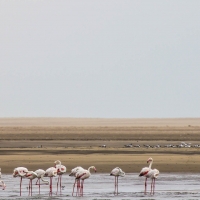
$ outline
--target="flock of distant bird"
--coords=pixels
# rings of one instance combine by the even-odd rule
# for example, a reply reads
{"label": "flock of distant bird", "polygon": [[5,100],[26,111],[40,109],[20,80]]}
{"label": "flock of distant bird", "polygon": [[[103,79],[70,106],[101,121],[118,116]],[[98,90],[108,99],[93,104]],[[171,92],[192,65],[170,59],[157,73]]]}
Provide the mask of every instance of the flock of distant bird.
{"label": "flock of distant bird", "polygon": [[[39,169],[35,171],[28,171],[28,169],[24,167],[18,167],[14,169],[13,173],[13,177],[20,177],[20,195],[21,197],[22,187],[22,178],[26,178],[29,179],[29,186],[27,187],[29,191],[29,196],[32,196],[32,181],[33,179],[37,179],[36,183],[34,184],[38,185],[39,189],[39,195],[40,193],[40,186],[43,185],[49,185],[49,196],[52,196],[52,181],[54,176],[55,178],[58,174],[57,188],[56,195],[58,194],[58,189],[60,186],[60,195],[61,193],[61,188],[63,188],[61,181],[62,180],[62,176],[65,172],[66,174],[67,168],[58,160],[54,161],[55,167],[51,167],[46,170]],[[68,175],[75,177],[75,181],[73,185],[72,197],[73,196],[83,196],[83,192],[84,180],[90,177],[91,175],[90,170],[93,169],[96,173],[96,169],[93,165],[87,169],[81,168],[83,167],[78,166],[71,170],[71,173]],[[142,176],[146,177],[145,182],[145,189],[144,193],[146,194],[147,190],[147,178],[148,178],[152,179],[151,186],[151,194],[154,194],[155,186],[155,180],[158,176],[160,172],[156,169],[151,169],[152,164],[154,159],[150,158],[146,162],[149,163],[149,167],[143,167],[139,175],[140,176]],[[125,172],[124,172],[118,167],[117,167],[112,170],[110,174],[111,176],[115,176],[115,186],[114,195],[118,195],[118,180],[119,176],[123,177],[125,176]],[[5,183],[1,179],[0,184],[0,185],[3,189],[3,191],[6,187]],[[44,179],[44,177],[49,177],[50,181]],[[0,179],[1,177],[1,168],[0,170]],[[77,188],[76,191],[76,195],[75,192],[75,187]]]}
{"label": "flock of distant bird", "polygon": [[[147,144],[143,144],[143,147],[148,148],[163,148],[161,147],[168,148],[192,148],[190,147],[196,148],[200,148],[200,145],[198,144],[193,145],[190,143],[181,142],[181,144],[168,144],[161,146],[160,144],[152,145]],[[138,144],[134,145],[131,143],[132,144],[127,144],[123,146],[126,148],[130,148],[134,147],[139,148],[142,146]]]}

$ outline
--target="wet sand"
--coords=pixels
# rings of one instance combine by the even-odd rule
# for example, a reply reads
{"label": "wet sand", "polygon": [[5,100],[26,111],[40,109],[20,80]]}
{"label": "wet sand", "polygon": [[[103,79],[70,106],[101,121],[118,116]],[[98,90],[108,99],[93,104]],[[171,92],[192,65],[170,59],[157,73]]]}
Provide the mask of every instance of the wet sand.
{"label": "wet sand", "polygon": [[[159,144],[163,146],[166,144],[179,144],[183,141],[195,144],[200,144],[200,119],[108,119],[84,119],[62,118],[10,118],[12,119],[0,118],[0,160],[3,173],[11,173],[15,167],[24,166],[31,170],[35,170],[39,168],[45,169],[53,165],[53,162],[58,159],[70,170],[74,167],[78,165],[85,167],[95,165],[99,172],[105,173],[109,173],[114,167],[118,166],[128,173],[139,173],[140,169],[146,165],[146,161],[150,156],[154,158],[154,162],[153,166],[157,168],[162,172],[199,172],[200,158],[200,148],[144,148],[143,145],[148,144],[152,145]],[[124,148],[124,145],[129,143],[140,144],[142,148]],[[103,144],[107,144],[107,148],[98,147]]]}

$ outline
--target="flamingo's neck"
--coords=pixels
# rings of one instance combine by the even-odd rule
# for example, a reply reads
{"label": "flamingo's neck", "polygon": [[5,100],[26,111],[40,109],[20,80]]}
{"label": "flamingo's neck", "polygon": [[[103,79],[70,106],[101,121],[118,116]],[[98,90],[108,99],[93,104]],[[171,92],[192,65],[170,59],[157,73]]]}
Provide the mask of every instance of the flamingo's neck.
{"label": "flamingo's neck", "polygon": [[93,167],[89,167],[88,170],[90,173],[90,169]]}
{"label": "flamingo's neck", "polygon": [[56,165],[61,165],[61,162],[58,160],[56,163]]}
{"label": "flamingo's neck", "polygon": [[42,175],[41,178],[42,181],[46,183],[49,183],[49,181],[43,179],[44,175]]}
{"label": "flamingo's neck", "polygon": [[90,169],[94,169],[94,167],[92,166],[88,168],[89,173],[90,173]]}
{"label": "flamingo's neck", "polygon": [[121,176],[125,176],[125,172],[123,172],[120,168],[120,174]]}
{"label": "flamingo's neck", "polygon": [[150,160],[149,168],[151,169],[153,163],[153,159],[151,162]]}

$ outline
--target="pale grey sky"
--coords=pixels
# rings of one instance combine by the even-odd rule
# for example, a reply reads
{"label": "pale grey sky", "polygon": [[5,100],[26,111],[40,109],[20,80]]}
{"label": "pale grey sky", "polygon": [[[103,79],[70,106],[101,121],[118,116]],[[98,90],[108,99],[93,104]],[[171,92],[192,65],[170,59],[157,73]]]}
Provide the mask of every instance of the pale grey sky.
{"label": "pale grey sky", "polygon": [[200,117],[200,0],[100,0],[46,0],[18,1],[0,0],[0,117],[94,117],[121,118]]}

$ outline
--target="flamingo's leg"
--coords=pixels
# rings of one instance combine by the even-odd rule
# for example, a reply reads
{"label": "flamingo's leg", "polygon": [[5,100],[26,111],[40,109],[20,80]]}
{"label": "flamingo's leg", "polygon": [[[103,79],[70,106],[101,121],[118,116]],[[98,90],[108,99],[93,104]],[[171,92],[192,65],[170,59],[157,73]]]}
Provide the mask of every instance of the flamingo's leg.
{"label": "flamingo's leg", "polygon": [[76,178],[73,186],[72,197],[74,194],[74,189],[77,181]]}
{"label": "flamingo's leg", "polygon": [[82,196],[82,181],[80,179],[80,187],[79,191],[80,189],[79,196]]}
{"label": "flamingo's leg", "polygon": [[78,196],[81,196],[81,180],[79,179],[78,183],[79,181],[79,187]]}
{"label": "flamingo's leg", "polygon": [[154,179],[153,190],[153,195],[155,191],[155,177]]}
{"label": "flamingo's leg", "polygon": [[40,193],[40,179],[38,179],[39,181],[39,195]]}
{"label": "flamingo's leg", "polygon": [[53,177],[51,177],[51,197],[52,195],[52,185]]}
{"label": "flamingo's leg", "polygon": [[56,195],[58,192],[58,186],[60,178],[60,176],[58,176],[57,187]]}
{"label": "flamingo's leg", "polygon": [[77,178],[77,185],[76,196],[78,195],[78,188],[79,180]]}
{"label": "flamingo's leg", "polygon": [[50,177],[50,190],[49,195],[53,196],[52,195],[52,177]]}
{"label": "flamingo's leg", "polygon": [[[35,185],[39,185],[39,193],[40,195],[40,178],[38,178],[35,184]],[[39,180],[39,184],[38,183]]]}
{"label": "flamingo's leg", "polygon": [[50,180],[49,189],[49,195],[50,197],[51,187],[51,178],[50,176]]}
{"label": "flamingo's leg", "polygon": [[80,188],[80,179],[77,179],[77,188],[76,197],[78,195],[79,197],[79,193],[80,191],[79,192]]}
{"label": "flamingo's leg", "polygon": [[145,190],[144,194],[146,194],[147,188],[147,177],[145,180]]}
{"label": "flamingo's leg", "polygon": [[116,193],[116,175],[115,178],[115,185],[114,196]]}
{"label": "flamingo's leg", "polygon": [[22,178],[21,176],[20,183],[20,197],[21,195],[21,188],[22,182]]}
{"label": "flamingo's leg", "polygon": [[31,180],[31,197],[33,193],[32,182],[32,178]]}
{"label": "flamingo's leg", "polygon": [[50,195],[50,184],[51,184],[49,180],[49,197]]}
{"label": "flamingo's leg", "polygon": [[62,185],[61,184],[62,175],[60,175],[60,195],[62,193],[61,190]]}
{"label": "flamingo's leg", "polygon": [[151,186],[151,193],[149,194],[153,194],[153,185],[154,179],[152,179]]}
{"label": "flamingo's leg", "polygon": [[81,187],[81,195],[79,196],[83,196],[83,190],[84,180],[82,180]]}
{"label": "flamingo's leg", "polygon": [[117,177],[117,196],[118,194],[118,175]]}
{"label": "flamingo's leg", "polygon": [[30,179],[29,181],[29,187],[28,185],[29,197],[30,195]]}

